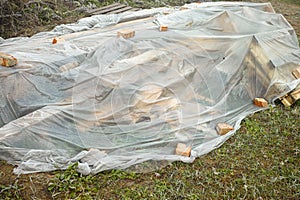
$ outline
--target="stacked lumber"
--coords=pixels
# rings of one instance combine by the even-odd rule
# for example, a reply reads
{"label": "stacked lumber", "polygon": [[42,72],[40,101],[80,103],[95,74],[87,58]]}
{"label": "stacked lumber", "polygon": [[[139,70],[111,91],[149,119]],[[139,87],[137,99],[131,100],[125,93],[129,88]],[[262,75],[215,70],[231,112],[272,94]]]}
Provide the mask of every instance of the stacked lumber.
{"label": "stacked lumber", "polygon": [[87,12],[87,16],[95,15],[106,14],[116,14],[121,13],[127,11],[136,11],[141,9],[139,8],[135,8],[128,6],[124,4],[116,3],[113,4],[99,8],[94,9],[90,10]]}
{"label": "stacked lumber", "polygon": [[[280,100],[284,106],[288,107],[295,103],[296,101],[300,99],[300,83],[294,90],[287,94],[281,97]],[[297,67],[297,68],[292,71],[292,75],[293,75],[295,79],[300,79],[300,66]]]}
{"label": "stacked lumber", "polygon": [[293,91],[287,94],[280,98],[279,98],[281,102],[284,106],[288,107],[292,105],[298,100],[300,99],[300,83]]}

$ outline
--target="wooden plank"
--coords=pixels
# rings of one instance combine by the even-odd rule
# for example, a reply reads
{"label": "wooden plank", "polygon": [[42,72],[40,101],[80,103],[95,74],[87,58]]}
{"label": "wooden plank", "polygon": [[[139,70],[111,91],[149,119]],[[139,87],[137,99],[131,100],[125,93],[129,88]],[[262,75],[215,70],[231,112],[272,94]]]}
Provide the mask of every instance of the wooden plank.
{"label": "wooden plank", "polygon": [[298,69],[295,69],[292,73],[296,79],[299,79],[300,77],[300,67],[296,68]]}
{"label": "wooden plank", "polygon": [[138,16],[134,16],[123,19],[120,19],[119,23],[125,23],[123,22],[132,23],[136,20],[148,20],[145,18],[150,18],[154,16],[154,14],[148,14],[150,13]]}
{"label": "wooden plank", "polygon": [[[275,68],[273,64],[263,51],[255,37],[253,37],[253,39],[250,45],[248,52],[243,61],[247,67],[247,74],[244,76],[247,76],[247,79],[251,80],[255,80],[254,84],[255,84],[253,88],[251,84],[250,84],[246,86],[246,89],[249,94],[257,94],[258,91],[261,94],[267,94],[272,78],[274,74],[274,70]],[[267,95],[262,97],[268,99]]]}
{"label": "wooden plank", "polygon": [[99,11],[93,13],[93,15],[106,14],[109,12],[120,9],[126,7],[126,5],[122,4],[114,7]]}
{"label": "wooden plank", "polygon": [[133,8],[129,11],[137,11],[141,10],[141,8]]}
{"label": "wooden plank", "polygon": [[116,10],[106,13],[107,14],[116,14],[124,12],[132,9],[133,8],[128,6],[117,10]]}
{"label": "wooden plank", "polygon": [[290,96],[286,95],[286,96],[280,98],[281,103],[286,107],[290,107],[294,102],[292,98]]}
{"label": "wooden plank", "polygon": [[88,11],[87,15],[93,15],[93,13],[104,10],[112,8],[116,6],[122,5],[119,3],[116,3],[106,6],[94,9]]}
{"label": "wooden plank", "polygon": [[123,29],[125,30],[121,30],[117,32],[117,36],[120,37],[122,36],[124,39],[125,37],[125,39],[134,37],[135,33],[136,32],[132,29]]}
{"label": "wooden plank", "polygon": [[300,89],[296,90],[291,93],[290,94],[291,97],[296,101],[300,99]]}
{"label": "wooden plank", "polygon": [[159,31],[163,32],[161,31],[167,31],[168,30],[168,26],[164,25],[162,25],[159,27]]}
{"label": "wooden plank", "polygon": [[300,85],[298,85],[293,91],[286,95],[280,98],[279,98],[282,103],[283,104],[287,107],[291,106],[293,104],[298,100],[300,99]]}

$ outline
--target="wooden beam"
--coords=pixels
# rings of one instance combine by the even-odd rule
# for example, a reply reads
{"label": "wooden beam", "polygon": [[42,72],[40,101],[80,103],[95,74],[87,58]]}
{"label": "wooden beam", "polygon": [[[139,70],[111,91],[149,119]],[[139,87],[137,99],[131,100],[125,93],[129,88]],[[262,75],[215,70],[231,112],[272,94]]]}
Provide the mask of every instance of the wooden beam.
{"label": "wooden beam", "polygon": [[111,11],[105,14],[116,14],[131,10],[133,8],[128,6],[117,10]]}
{"label": "wooden beam", "polygon": [[300,83],[293,91],[286,95],[280,98],[279,98],[282,103],[283,105],[284,103],[284,106],[288,107],[295,103],[296,101],[300,99]]}
{"label": "wooden beam", "polygon": [[294,100],[295,101],[299,100],[300,98],[300,88],[296,90],[294,90],[294,91],[290,93],[290,95]]}
{"label": "wooden beam", "polygon": [[292,73],[296,79],[299,79],[300,77],[300,67],[296,68],[298,69],[295,69]]}
{"label": "wooden beam", "polygon": [[89,16],[94,14],[95,12],[99,12],[100,11],[109,9],[114,7],[117,6],[122,5],[119,3],[115,3],[113,4],[99,8],[96,8],[88,11],[87,15],[89,15]]}
{"label": "wooden beam", "polygon": [[112,11],[113,11],[126,7],[126,5],[124,5],[120,4],[120,5],[113,7],[103,10],[99,11],[93,13],[93,15],[106,14]]}

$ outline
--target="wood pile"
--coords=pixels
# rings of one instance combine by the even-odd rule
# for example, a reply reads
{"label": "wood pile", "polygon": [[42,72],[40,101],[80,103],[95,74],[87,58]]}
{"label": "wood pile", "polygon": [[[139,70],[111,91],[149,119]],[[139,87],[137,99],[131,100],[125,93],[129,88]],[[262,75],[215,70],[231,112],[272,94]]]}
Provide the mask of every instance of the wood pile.
{"label": "wood pile", "polygon": [[106,14],[116,14],[128,11],[137,11],[141,9],[139,8],[135,8],[128,6],[124,4],[116,3],[113,4],[99,8],[94,9],[90,10],[87,12],[87,16],[95,15]]}

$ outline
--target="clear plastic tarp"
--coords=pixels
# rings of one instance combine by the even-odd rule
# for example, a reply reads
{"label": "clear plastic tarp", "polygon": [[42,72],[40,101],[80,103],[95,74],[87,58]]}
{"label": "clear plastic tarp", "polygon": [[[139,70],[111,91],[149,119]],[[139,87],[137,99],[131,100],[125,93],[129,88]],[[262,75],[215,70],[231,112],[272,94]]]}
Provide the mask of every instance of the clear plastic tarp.
{"label": "clear plastic tarp", "polygon": [[[13,55],[20,62],[13,68],[0,67],[0,158],[16,165],[15,173],[29,173],[64,169],[72,163],[79,162],[79,171],[85,174],[94,173],[110,169],[129,169],[139,171],[155,169],[173,161],[193,162],[195,158],[207,153],[221,145],[239,128],[241,120],[250,114],[266,108],[256,107],[252,100],[257,97],[265,98],[272,104],[274,100],[294,89],[300,82],[290,73],[300,65],[300,51],[295,31],[281,14],[276,14],[270,3],[230,3],[196,3],[185,5],[183,10],[172,8],[160,8],[116,15],[101,15],[85,18],[74,24],[60,25],[50,32],[39,33],[29,38],[13,38],[0,41],[0,51]],[[178,142],[192,148],[190,156],[176,155],[175,150]],[[234,130],[224,135],[219,135],[216,130],[217,123],[226,123],[233,126]],[[124,29],[133,29],[136,36],[129,38],[117,37],[117,32]],[[64,40],[52,45],[52,39],[59,36]],[[168,25],[168,31],[159,31],[159,25]]]}

